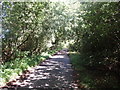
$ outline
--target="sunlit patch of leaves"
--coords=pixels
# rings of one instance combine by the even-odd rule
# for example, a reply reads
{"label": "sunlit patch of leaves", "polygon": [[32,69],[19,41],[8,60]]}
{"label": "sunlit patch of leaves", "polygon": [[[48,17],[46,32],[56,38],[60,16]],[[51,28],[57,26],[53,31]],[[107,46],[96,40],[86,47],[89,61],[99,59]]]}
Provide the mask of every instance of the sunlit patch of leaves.
{"label": "sunlit patch of leaves", "polygon": [[6,62],[0,66],[0,72],[1,70],[0,75],[0,82],[1,84],[0,85],[4,85],[6,81],[7,82],[11,80],[15,79],[15,77],[21,74],[23,74],[21,73],[29,68],[37,65],[44,60],[48,58],[50,58],[48,57],[53,54],[56,53],[57,50],[58,50],[60,49],[56,49],[56,50],[54,50],[50,52],[48,51],[49,54],[47,54],[48,56],[44,55],[45,54],[39,55],[34,55],[30,57],[29,58],[25,52],[23,59],[22,57],[22,59],[18,58],[14,59],[16,60],[11,60],[10,62]]}

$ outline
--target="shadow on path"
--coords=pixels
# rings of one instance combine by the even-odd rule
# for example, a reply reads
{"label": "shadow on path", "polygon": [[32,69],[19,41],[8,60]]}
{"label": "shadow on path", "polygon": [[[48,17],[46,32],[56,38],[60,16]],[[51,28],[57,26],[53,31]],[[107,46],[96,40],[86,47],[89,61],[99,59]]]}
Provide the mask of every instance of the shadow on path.
{"label": "shadow on path", "polygon": [[15,84],[19,85],[22,90],[26,90],[30,88],[34,88],[36,90],[37,88],[41,89],[40,88],[49,90],[53,89],[51,90],[58,89],[56,90],[64,88],[64,90],[72,90],[70,89],[78,90],[77,87],[77,86],[74,82],[73,74],[73,70],[71,66],[69,57],[67,55],[66,51],[61,51],[57,53],[57,55],[52,56],[50,59],[46,60],[39,65],[35,67],[34,68],[25,80],[21,81],[19,80],[14,83]]}

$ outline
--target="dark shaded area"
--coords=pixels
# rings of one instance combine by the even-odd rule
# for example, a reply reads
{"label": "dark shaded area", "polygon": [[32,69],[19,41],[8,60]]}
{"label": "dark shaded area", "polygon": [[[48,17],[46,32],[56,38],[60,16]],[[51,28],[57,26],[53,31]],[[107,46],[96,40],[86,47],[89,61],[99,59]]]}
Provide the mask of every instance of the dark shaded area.
{"label": "dark shaded area", "polygon": [[120,87],[119,79],[117,78],[119,78],[117,74],[114,72],[109,72],[111,71],[104,69],[106,68],[100,67],[98,68],[90,66],[85,65],[85,62],[82,58],[81,60],[81,56],[80,53],[70,53],[71,61],[75,70],[76,71],[78,76],[77,77],[79,78],[77,78],[79,82],[78,82],[81,88],[90,88],[90,90],[93,89],[98,90],[107,89],[105,90],[109,89],[108,90],[112,88],[113,89],[119,89]]}

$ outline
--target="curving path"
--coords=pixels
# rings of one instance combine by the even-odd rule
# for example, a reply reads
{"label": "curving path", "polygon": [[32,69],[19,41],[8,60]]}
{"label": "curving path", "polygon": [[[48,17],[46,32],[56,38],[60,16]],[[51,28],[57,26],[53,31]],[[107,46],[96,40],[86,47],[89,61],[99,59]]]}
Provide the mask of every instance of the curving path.
{"label": "curving path", "polygon": [[53,89],[58,90],[59,88],[59,90],[63,89],[61,90],[79,90],[76,84],[74,83],[73,70],[71,66],[69,56],[68,58],[67,51],[65,50],[61,50],[61,51],[57,53],[57,55],[52,56],[50,59],[46,60],[39,65],[33,68],[26,79],[22,81],[20,80],[17,81],[13,84],[19,84],[20,87],[18,88],[23,88],[22,90],[25,88],[34,88],[39,89],[41,88],[42,90],[45,89],[52,90],[50,89],[55,90]]}

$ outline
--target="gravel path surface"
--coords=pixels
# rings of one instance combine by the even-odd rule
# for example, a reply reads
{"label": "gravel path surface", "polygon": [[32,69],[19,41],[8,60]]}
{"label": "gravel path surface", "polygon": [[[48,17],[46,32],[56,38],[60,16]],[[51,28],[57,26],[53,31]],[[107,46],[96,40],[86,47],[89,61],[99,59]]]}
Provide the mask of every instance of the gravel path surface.
{"label": "gravel path surface", "polygon": [[20,80],[14,83],[19,84],[20,87],[27,88],[43,88],[39,90],[46,89],[50,90],[52,89],[59,90],[57,89],[62,90],[60,89],[65,90],[80,90],[76,87],[78,86],[74,83],[73,72],[73,70],[70,63],[70,60],[66,52],[66,51],[63,50],[59,52],[58,51],[57,55],[55,55],[51,57],[47,60],[46,60],[39,65],[33,68],[35,69],[31,70],[31,74],[30,72],[28,76],[25,80],[21,81]]}

